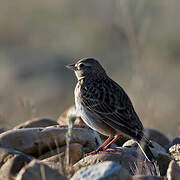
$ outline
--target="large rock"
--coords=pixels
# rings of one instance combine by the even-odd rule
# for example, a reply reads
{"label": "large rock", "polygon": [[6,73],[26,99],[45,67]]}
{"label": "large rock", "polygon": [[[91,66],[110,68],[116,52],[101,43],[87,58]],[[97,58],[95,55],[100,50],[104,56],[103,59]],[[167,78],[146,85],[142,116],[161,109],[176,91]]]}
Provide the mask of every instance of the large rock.
{"label": "large rock", "polygon": [[2,148],[0,148],[0,179],[10,179],[14,178],[21,169],[32,160],[32,158],[20,152],[16,151],[12,149]]}
{"label": "large rock", "polygon": [[30,128],[46,127],[51,126],[58,125],[58,123],[54,120],[46,118],[35,118],[31,120],[30,120],[18,125],[19,126],[14,127],[14,129]]}
{"label": "large rock", "polygon": [[75,171],[76,171],[83,167],[94,165],[101,162],[108,161],[112,161],[120,165],[124,168],[128,170],[131,175],[133,175],[137,172],[140,174],[150,175],[154,175],[154,169],[153,164],[145,160],[144,156],[143,156],[136,150],[131,149],[127,148],[121,148],[116,151],[118,152],[111,152],[107,153],[105,152],[101,152],[95,155],[89,155],[82,159],[73,166],[74,170]]}
{"label": "large rock", "polygon": [[121,179],[126,180],[131,180],[131,176],[129,174],[127,170],[115,163],[111,161],[107,161],[95,165],[84,168],[83,168],[76,173],[75,174],[71,179],[72,180],[98,180],[102,179],[107,180],[117,180]]}
{"label": "large rock", "polygon": [[34,160],[28,164],[28,165],[21,169],[21,170],[18,175],[17,174],[16,180],[66,180],[66,178],[58,173],[58,172],[52,169],[48,166],[35,160]]}
{"label": "large rock", "polygon": [[[63,146],[66,144],[66,136],[68,129],[68,127],[62,127],[60,128],[56,127],[50,127],[46,128],[28,128],[16,130],[11,130],[7,131],[4,133],[0,134],[0,147],[9,147],[34,156],[37,157],[52,149]],[[91,129],[87,128],[72,128],[71,138],[70,143],[78,143],[82,145],[83,146],[83,150],[85,153],[90,152],[97,148],[99,144],[97,143],[97,139],[94,133]]]}

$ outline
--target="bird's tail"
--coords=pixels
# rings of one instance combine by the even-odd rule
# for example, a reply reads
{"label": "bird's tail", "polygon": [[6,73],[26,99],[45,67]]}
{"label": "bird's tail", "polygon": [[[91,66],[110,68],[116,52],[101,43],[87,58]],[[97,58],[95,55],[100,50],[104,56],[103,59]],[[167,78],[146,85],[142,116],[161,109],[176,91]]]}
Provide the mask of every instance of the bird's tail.
{"label": "bird's tail", "polygon": [[138,145],[145,156],[147,160],[151,162],[154,168],[154,171],[155,175],[160,175],[159,172],[159,168],[158,168],[156,159],[152,152],[153,151],[149,148],[154,148],[154,147],[150,140],[148,139],[144,136],[143,136],[142,140],[143,140],[145,145],[144,145],[143,149],[141,145],[141,144],[138,143]]}
{"label": "bird's tail", "polygon": [[155,161],[155,158],[150,148],[154,148],[154,147],[150,140],[148,139],[144,136],[143,139],[143,144],[144,142],[143,149],[140,143],[138,143],[138,145],[148,161],[153,162]]}
{"label": "bird's tail", "polygon": [[149,145],[145,145],[145,146],[144,150],[138,142],[138,145],[143,153],[147,160],[151,162],[154,168],[154,171],[155,175],[159,175],[159,172],[155,158],[150,148],[151,147],[153,147],[152,143],[149,141],[151,143]]}

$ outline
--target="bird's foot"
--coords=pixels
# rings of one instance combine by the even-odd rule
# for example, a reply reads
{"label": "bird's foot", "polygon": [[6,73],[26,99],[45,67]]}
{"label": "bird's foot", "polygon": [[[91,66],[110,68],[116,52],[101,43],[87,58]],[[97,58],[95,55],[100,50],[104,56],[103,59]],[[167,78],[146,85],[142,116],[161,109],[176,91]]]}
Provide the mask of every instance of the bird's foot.
{"label": "bird's foot", "polygon": [[106,153],[117,152],[118,152],[118,149],[116,148],[110,148],[108,149],[104,148],[100,148],[87,154],[85,155],[87,156],[91,155],[95,155],[102,152]]}
{"label": "bird's foot", "polygon": [[102,147],[98,148],[98,149],[87,154],[85,155],[87,156],[91,155],[95,155],[99,153],[100,152],[106,152],[106,149]]}

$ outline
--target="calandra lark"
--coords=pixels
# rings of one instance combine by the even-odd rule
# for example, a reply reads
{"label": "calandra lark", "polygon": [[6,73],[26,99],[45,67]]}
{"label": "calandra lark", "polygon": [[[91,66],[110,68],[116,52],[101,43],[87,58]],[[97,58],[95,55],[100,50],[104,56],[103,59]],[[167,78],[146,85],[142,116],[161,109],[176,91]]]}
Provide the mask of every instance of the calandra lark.
{"label": "calandra lark", "polygon": [[73,64],[67,65],[66,67],[74,71],[78,80],[74,93],[75,97],[75,103],[77,111],[80,115],[84,122],[93,129],[104,135],[108,136],[108,138],[94,153],[101,151],[105,151],[109,146],[123,135],[127,136],[135,140],[140,146],[139,142],[143,139],[147,143],[146,150],[146,154],[141,147],[141,149],[149,161],[153,160],[153,155],[148,146],[152,146],[151,142],[144,136],[143,130],[143,126],[137,114],[134,109],[130,99],[123,89],[114,81],[108,76],[103,68],[97,60],[92,58],[84,58]]}

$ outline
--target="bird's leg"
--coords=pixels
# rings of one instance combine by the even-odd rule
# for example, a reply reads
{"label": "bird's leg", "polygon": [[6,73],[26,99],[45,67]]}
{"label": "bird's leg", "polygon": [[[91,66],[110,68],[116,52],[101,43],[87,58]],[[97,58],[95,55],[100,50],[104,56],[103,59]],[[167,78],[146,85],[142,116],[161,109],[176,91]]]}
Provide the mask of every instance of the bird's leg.
{"label": "bird's leg", "polygon": [[117,135],[110,143],[105,146],[103,150],[105,150],[109,147],[116,141],[121,137],[121,135]]}
{"label": "bird's leg", "polygon": [[98,147],[99,148],[94,151],[88,154],[89,155],[94,155],[98,153],[99,151],[103,151],[106,149],[104,149],[107,144],[113,137],[114,136],[109,136],[107,140],[106,138],[106,140],[102,145]]}

